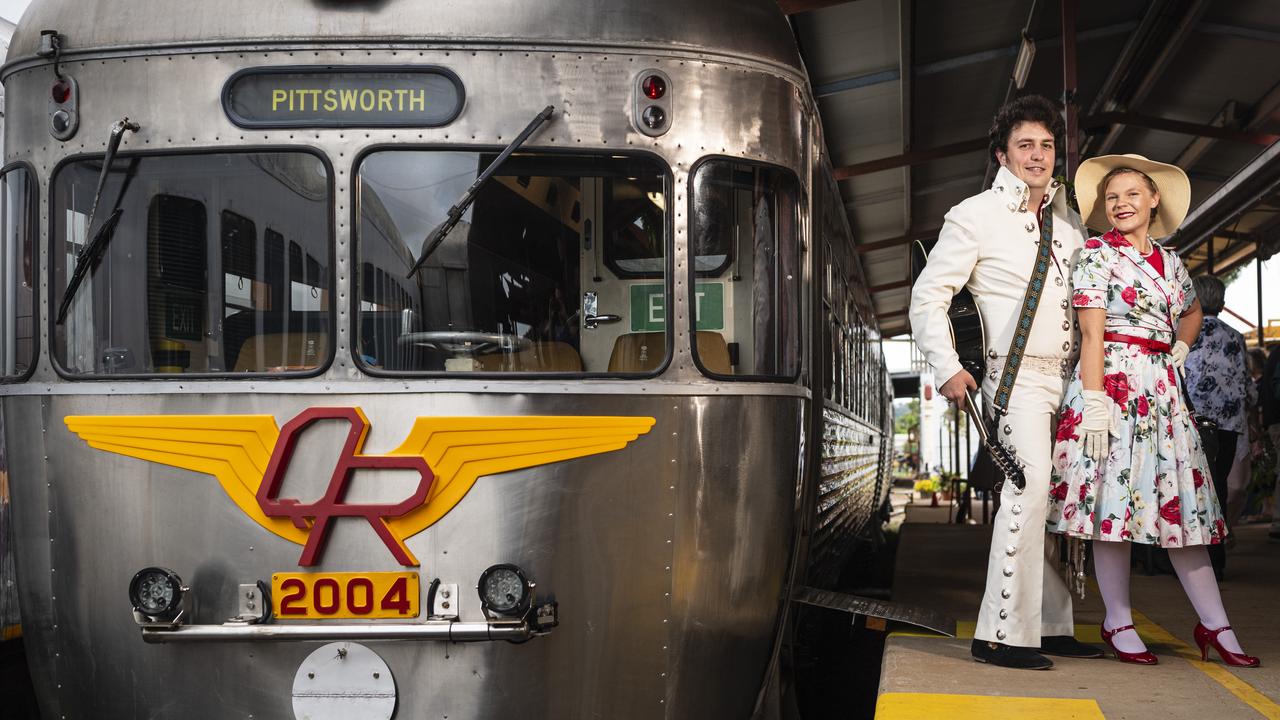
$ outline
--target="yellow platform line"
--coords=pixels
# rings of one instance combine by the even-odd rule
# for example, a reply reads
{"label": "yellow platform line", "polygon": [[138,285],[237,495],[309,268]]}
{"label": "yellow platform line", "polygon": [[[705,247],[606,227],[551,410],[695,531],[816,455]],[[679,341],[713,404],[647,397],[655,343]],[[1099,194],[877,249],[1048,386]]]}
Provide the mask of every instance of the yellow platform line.
{"label": "yellow platform line", "polygon": [[918,720],[922,718],[944,718],[948,720],[990,720],[995,717],[1014,718],[1021,720],[1106,720],[1095,700],[1033,697],[1012,697],[919,693],[894,693],[879,695],[875,716],[876,720]]}
{"label": "yellow platform line", "polygon": [[1149,641],[1169,647],[1180,657],[1184,658],[1194,667],[1204,673],[1269,720],[1280,720],[1280,706],[1248,683],[1242,680],[1220,663],[1202,661],[1198,650],[1183,642],[1146,616],[1135,610],[1133,614],[1135,625],[1141,637]]}
{"label": "yellow platform line", "polygon": [[[1079,625],[1075,627],[1075,638],[1081,642],[1093,644],[1102,644],[1099,626],[1092,625]],[[976,629],[976,621],[956,621],[956,640],[972,640]],[[911,630],[897,630],[890,633],[890,637],[920,637],[941,638],[946,637],[926,630]]]}

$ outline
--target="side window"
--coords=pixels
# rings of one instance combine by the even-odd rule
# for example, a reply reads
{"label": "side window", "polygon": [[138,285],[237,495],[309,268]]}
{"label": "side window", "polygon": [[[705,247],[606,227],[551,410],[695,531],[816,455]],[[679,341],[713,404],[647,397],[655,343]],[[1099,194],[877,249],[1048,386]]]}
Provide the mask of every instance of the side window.
{"label": "side window", "polygon": [[4,232],[0,244],[0,348],[0,367],[4,380],[25,376],[33,365],[35,352],[35,263],[33,255],[33,237],[35,230],[35,182],[30,171],[23,167],[15,167],[0,175],[0,232]]}
{"label": "side window", "polygon": [[89,238],[103,231],[105,218],[114,214],[118,220],[99,258],[66,300],[68,313],[50,324],[53,357],[62,371],[74,375],[234,374],[317,371],[329,358],[329,297],[325,292],[331,255],[329,170],[319,156],[303,152],[215,153],[118,158],[108,170],[93,228],[86,228],[102,163],[100,158],[79,159],[60,166],[51,184],[52,300],[57,308]]}
{"label": "side window", "polygon": [[784,169],[735,160],[715,158],[702,162],[693,173],[689,224],[696,305],[693,314],[697,328],[694,354],[705,371],[714,376],[792,380],[798,373],[800,360],[799,217],[800,189],[794,175]]}

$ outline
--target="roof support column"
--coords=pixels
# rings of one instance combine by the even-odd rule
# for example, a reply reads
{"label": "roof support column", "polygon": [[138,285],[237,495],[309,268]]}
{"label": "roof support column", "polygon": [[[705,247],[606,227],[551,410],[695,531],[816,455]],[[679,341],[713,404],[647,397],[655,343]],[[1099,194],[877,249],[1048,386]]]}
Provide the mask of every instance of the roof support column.
{"label": "roof support column", "polygon": [[1259,348],[1265,348],[1265,328],[1266,324],[1263,305],[1263,272],[1262,241],[1258,240],[1258,252],[1255,261],[1256,265],[1257,279],[1257,310],[1258,314],[1257,339]]}
{"label": "roof support column", "polygon": [[1076,104],[1077,81],[1076,42],[1076,21],[1078,0],[1062,0],[1061,5],[1063,76],[1063,100],[1066,130],[1064,162],[1065,177],[1069,179],[1074,178],[1079,161],[1078,110]]}

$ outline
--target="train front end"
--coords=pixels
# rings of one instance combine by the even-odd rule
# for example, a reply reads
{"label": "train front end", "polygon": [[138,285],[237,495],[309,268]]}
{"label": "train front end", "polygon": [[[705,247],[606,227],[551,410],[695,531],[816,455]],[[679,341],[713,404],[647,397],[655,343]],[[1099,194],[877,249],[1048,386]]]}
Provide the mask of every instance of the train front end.
{"label": "train front end", "polygon": [[403,28],[408,1],[364,6],[358,37],[349,11],[309,2],[304,9],[240,9],[294,29],[251,38],[229,29],[238,10],[191,4],[182,23],[171,3],[100,4],[98,13],[46,1],[25,17],[4,75],[8,106],[3,183],[3,432],[12,496],[23,630],[43,713],[63,718],[203,717],[747,717],[773,673],[804,469],[810,257],[804,245],[811,156],[801,81],[777,65],[667,44],[531,42],[463,26],[442,38]]}

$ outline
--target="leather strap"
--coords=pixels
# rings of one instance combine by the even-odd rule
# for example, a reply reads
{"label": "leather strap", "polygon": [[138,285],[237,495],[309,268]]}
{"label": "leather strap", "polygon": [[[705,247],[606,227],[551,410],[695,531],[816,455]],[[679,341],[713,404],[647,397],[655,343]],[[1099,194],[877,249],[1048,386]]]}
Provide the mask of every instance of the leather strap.
{"label": "leather strap", "polygon": [[996,418],[1007,414],[1009,400],[1027,344],[1052,259],[1053,216],[1052,203],[1047,203],[1042,213],[1039,249],[1029,284],[1024,295],[1022,310],[1014,333],[1000,380],[994,392],[993,403]]}

